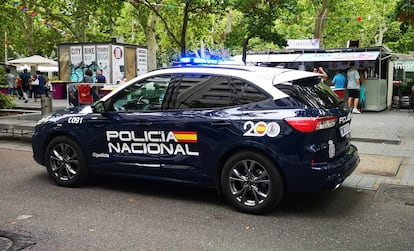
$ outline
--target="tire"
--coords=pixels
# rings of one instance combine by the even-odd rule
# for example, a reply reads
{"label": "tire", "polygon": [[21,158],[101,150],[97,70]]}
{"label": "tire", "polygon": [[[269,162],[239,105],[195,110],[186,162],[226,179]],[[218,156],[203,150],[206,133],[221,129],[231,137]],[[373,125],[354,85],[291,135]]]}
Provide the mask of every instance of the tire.
{"label": "tire", "polygon": [[50,141],[46,150],[45,163],[49,175],[57,185],[65,187],[79,187],[86,183],[88,176],[88,171],[86,161],[83,152],[77,143],[69,137],[63,136],[59,136]]}
{"label": "tire", "polygon": [[239,211],[252,214],[262,214],[270,212],[282,201],[284,194],[284,187],[283,180],[275,164],[266,157],[261,154],[253,152],[240,152],[231,156],[225,163],[222,170],[221,179],[221,187],[224,195],[229,202]]}

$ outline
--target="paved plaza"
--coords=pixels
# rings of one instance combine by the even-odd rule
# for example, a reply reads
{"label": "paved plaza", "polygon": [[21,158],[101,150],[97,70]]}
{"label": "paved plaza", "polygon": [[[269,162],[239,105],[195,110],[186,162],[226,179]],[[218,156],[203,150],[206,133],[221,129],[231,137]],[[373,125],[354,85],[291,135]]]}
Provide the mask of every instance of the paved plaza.
{"label": "paved plaza", "polygon": [[[358,147],[360,155],[361,163],[353,174],[347,178],[343,185],[360,189],[377,190],[381,184],[388,184],[408,186],[414,186],[414,113],[402,109],[400,110],[387,110],[379,112],[365,112],[361,114],[353,114],[351,126],[352,143]],[[26,151],[31,151],[30,137],[23,135],[16,129],[14,137],[5,137],[3,135],[0,139],[0,149],[12,149]],[[15,100],[16,106],[20,109],[35,111],[40,116],[42,101],[35,102],[31,99],[27,104],[19,100]],[[68,100],[52,99],[52,109],[54,110],[68,106]],[[27,123],[35,125],[35,120],[27,120],[14,122],[9,120],[12,123],[21,123],[24,127]]]}

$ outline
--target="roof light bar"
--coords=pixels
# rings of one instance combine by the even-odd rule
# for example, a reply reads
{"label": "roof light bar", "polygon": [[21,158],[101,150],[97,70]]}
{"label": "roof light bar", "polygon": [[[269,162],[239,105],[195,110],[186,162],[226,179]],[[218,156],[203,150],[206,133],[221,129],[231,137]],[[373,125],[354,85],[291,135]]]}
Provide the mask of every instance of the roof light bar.
{"label": "roof light bar", "polygon": [[182,64],[198,65],[199,64],[217,64],[222,60],[206,59],[194,57],[182,57],[184,58],[180,58],[179,62]]}

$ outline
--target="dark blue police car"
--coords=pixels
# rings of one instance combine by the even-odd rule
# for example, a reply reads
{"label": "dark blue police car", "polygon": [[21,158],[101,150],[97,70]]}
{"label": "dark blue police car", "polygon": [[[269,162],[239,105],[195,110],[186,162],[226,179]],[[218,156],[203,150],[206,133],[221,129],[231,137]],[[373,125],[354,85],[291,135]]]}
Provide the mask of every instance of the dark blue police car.
{"label": "dark blue police car", "polygon": [[94,174],[117,175],[194,184],[201,186],[221,189],[226,198],[240,211],[257,214],[268,212],[278,205],[286,194],[318,191],[337,188],[358,165],[359,159],[356,147],[350,143],[350,113],[343,102],[325,84],[321,83],[319,75],[309,72],[275,68],[234,66],[213,66],[172,67],[153,71],[132,80],[104,97],[92,106],[82,106],[59,111],[49,115],[39,121],[32,141],[35,161],[46,167],[50,176],[59,186],[74,187],[83,185],[89,176]]}

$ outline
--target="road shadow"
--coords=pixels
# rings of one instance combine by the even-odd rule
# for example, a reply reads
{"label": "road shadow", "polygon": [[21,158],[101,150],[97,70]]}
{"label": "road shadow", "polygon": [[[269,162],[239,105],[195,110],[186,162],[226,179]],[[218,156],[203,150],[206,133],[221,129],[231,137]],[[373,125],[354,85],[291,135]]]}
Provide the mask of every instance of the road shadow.
{"label": "road shadow", "polygon": [[[150,196],[163,199],[182,200],[197,203],[206,203],[232,210],[232,206],[226,200],[223,195],[218,192],[214,189],[206,189],[191,185],[168,182],[151,181],[132,178],[99,176],[95,176],[90,181],[87,187],[108,190],[113,190],[138,196]],[[352,214],[353,208],[365,204],[367,200],[371,200],[376,192],[355,189],[351,188],[342,187],[334,191],[330,191],[315,193],[292,195],[286,196],[282,204],[266,216],[275,216],[277,217],[295,215],[301,215],[311,217],[338,217],[339,214],[346,218],[346,215]]]}

